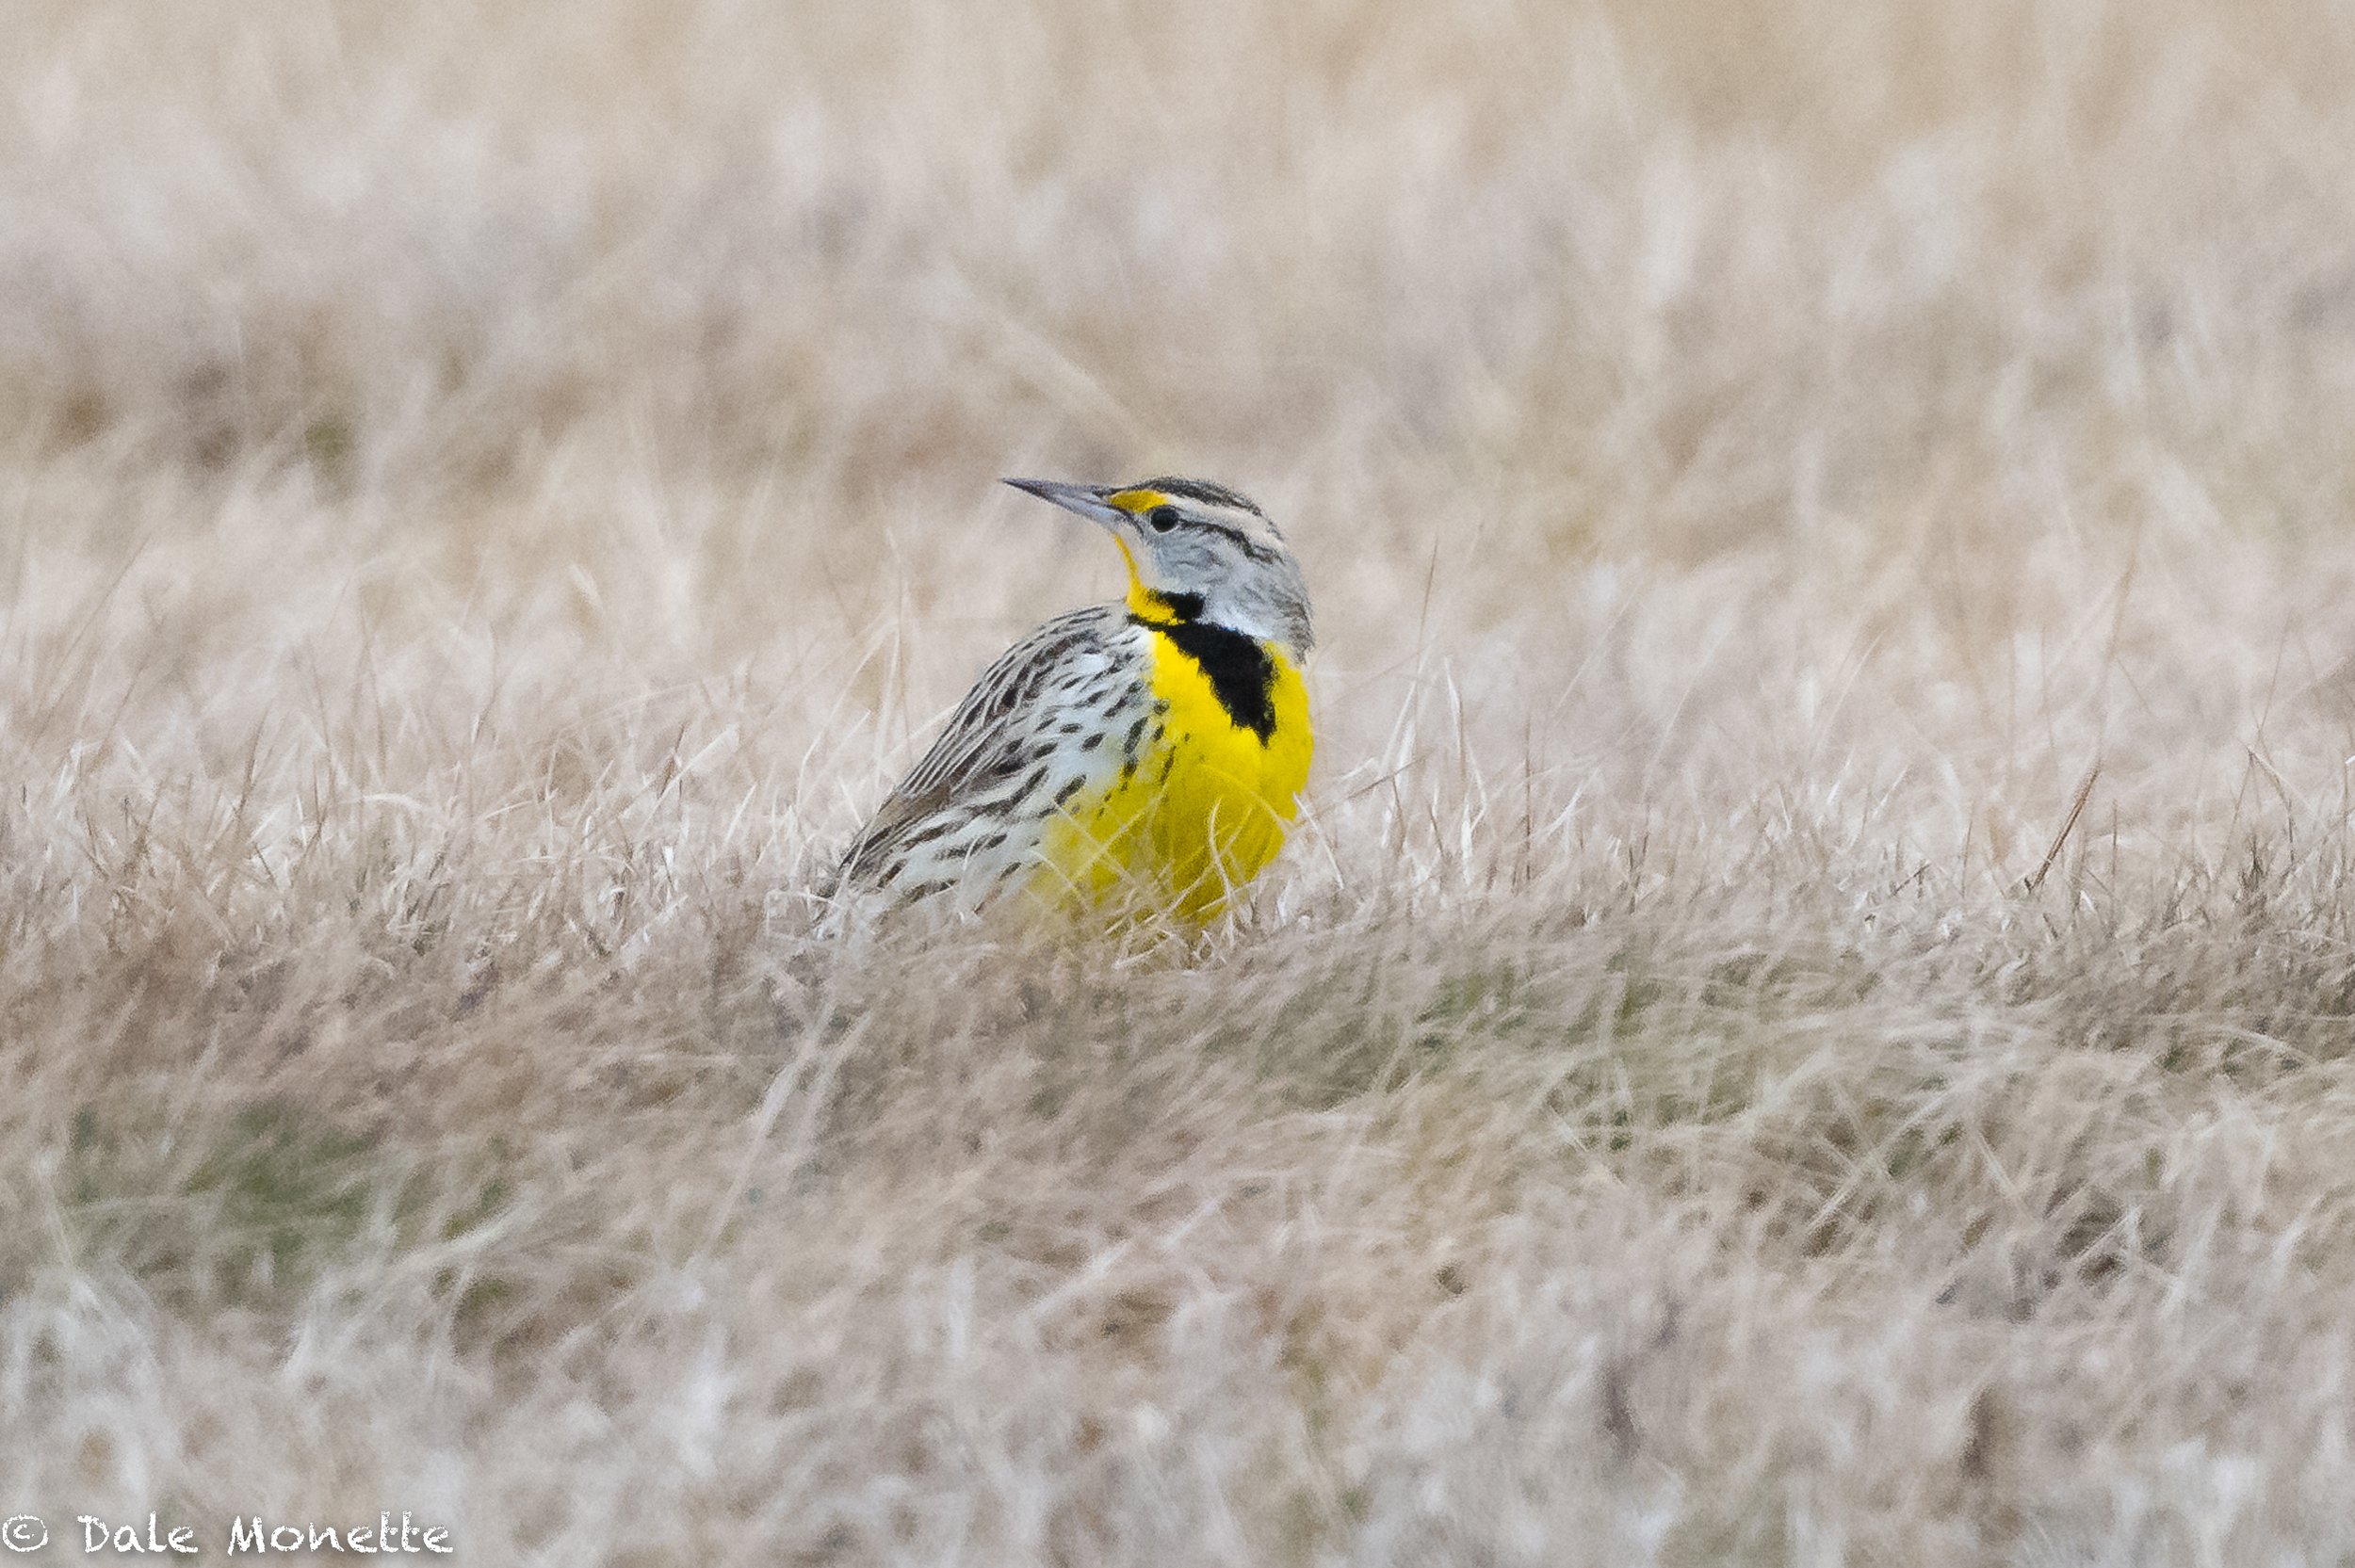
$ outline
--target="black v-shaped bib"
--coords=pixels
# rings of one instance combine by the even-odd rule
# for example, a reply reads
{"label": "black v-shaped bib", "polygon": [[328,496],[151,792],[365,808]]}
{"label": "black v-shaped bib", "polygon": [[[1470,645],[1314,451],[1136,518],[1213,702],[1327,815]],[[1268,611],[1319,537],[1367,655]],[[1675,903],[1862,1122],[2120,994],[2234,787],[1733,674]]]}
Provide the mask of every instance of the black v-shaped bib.
{"label": "black v-shaped bib", "polygon": [[1203,671],[1218,701],[1234,725],[1251,731],[1264,746],[1272,738],[1275,724],[1273,691],[1276,674],[1275,661],[1261,642],[1241,632],[1187,618],[1161,622],[1132,615],[1130,620],[1162,635]]}

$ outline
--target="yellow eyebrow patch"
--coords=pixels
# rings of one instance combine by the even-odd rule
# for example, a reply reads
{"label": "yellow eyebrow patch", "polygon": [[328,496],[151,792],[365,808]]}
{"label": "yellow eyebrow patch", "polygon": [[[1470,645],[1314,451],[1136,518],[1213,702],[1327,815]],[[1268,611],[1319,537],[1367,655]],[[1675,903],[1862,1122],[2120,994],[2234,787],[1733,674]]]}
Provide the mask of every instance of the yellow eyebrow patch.
{"label": "yellow eyebrow patch", "polygon": [[1147,488],[1125,490],[1106,497],[1110,504],[1132,514],[1140,514],[1161,505],[1170,504],[1171,498],[1162,493]]}

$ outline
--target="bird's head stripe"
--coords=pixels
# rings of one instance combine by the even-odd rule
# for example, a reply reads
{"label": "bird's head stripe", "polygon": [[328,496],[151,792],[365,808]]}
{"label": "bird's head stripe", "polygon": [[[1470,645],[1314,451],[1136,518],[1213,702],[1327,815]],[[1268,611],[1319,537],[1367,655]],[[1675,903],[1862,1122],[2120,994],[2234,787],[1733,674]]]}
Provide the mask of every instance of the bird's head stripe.
{"label": "bird's head stripe", "polygon": [[1167,496],[1246,511],[1263,517],[1259,508],[1240,493],[1211,481],[1186,478],[1171,476],[1145,480],[1138,489],[1154,491]]}
{"label": "bird's head stripe", "polygon": [[[1158,507],[1171,503],[1176,491],[1141,486],[1113,493],[1105,498],[1108,503],[1134,516],[1142,516]],[[1196,515],[1190,520],[1194,525],[1207,527],[1231,540],[1251,558],[1263,561],[1273,558],[1273,552],[1249,538],[1239,526]],[[1196,494],[1183,498],[1209,502],[1209,497]],[[1153,481],[1157,487],[1167,481]],[[1133,573],[1134,563],[1131,558],[1129,563]],[[1121,548],[1127,553],[1125,542]]]}

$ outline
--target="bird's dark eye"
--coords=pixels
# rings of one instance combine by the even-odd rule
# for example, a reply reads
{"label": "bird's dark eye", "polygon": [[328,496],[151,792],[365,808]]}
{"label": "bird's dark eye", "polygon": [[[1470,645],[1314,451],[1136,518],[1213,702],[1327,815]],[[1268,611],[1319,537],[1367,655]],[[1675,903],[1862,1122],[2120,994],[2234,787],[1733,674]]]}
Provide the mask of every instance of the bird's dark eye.
{"label": "bird's dark eye", "polygon": [[1145,514],[1145,521],[1155,532],[1165,533],[1172,531],[1180,522],[1180,514],[1175,507],[1163,505],[1152,509]]}

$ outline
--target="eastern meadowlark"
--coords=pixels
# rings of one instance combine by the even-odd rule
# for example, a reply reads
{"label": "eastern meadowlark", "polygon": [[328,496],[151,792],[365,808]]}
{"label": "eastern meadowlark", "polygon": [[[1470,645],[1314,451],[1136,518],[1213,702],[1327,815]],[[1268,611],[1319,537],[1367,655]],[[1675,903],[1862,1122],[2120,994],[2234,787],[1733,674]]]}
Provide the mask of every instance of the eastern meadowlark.
{"label": "eastern meadowlark", "polygon": [[1005,481],[1102,525],[1120,548],[1129,577],[1126,602],[1080,609],[1052,619],[1005,652],[977,681],[926,754],[860,832],[841,863],[835,892],[846,900],[974,910],[1002,896],[1022,895],[1052,908],[1108,903],[1199,925],[1218,914],[1231,890],[1254,877],[1280,849],[1309,767],[1313,739],[1301,664],[1313,647],[1308,599],[1300,570],[1275,525],[1243,494],[1200,480],[1163,477],[1127,486],[1091,486],[1026,479]]}

